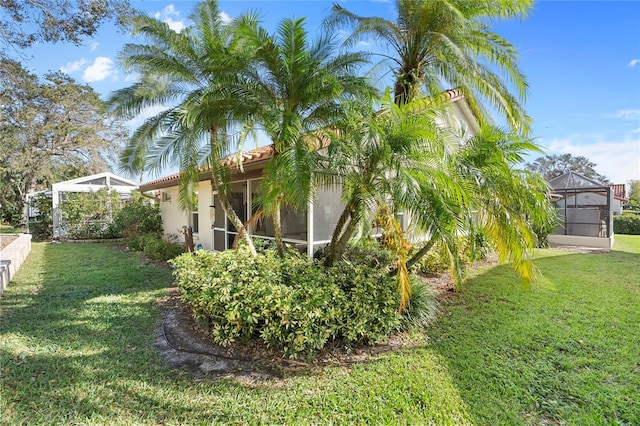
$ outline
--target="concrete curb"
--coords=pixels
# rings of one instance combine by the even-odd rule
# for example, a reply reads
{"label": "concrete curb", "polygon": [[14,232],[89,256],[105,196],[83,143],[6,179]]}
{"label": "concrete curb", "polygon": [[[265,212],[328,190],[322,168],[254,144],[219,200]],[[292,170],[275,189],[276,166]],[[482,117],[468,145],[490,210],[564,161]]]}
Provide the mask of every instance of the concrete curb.
{"label": "concrete curb", "polygon": [[2,250],[0,252],[0,296],[2,293],[28,256],[31,250],[31,243],[32,235],[28,234],[20,234],[18,238]]}

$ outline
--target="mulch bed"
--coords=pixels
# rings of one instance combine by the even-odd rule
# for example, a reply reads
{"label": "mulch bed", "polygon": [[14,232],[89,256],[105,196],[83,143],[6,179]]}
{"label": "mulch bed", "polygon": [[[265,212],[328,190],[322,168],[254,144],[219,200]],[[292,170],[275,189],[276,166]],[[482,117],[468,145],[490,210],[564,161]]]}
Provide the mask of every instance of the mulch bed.
{"label": "mulch bed", "polygon": [[156,331],[155,347],[170,367],[185,370],[198,379],[205,379],[209,377],[224,377],[249,385],[257,385],[265,381],[276,382],[298,374],[306,374],[333,365],[347,366],[367,361],[374,355],[400,349],[419,345],[424,342],[412,340],[404,333],[393,335],[387,341],[379,344],[347,348],[340,342],[331,342],[321,351],[315,353],[307,359],[293,359],[283,358],[279,352],[271,349],[256,341],[224,347],[214,344],[205,327],[194,320],[189,309],[181,300],[177,288],[170,288],[166,297],[162,304],[162,319]]}
{"label": "mulch bed", "polygon": [[[346,366],[369,361],[375,355],[404,348],[423,346],[427,336],[409,336],[405,333],[394,334],[385,342],[374,345],[359,346],[346,349],[342,342],[332,342],[323,349],[307,359],[299,359],[295,360],[284,358],[277,352],[255,341],[224,347],[214,344],[205,326],[194,321],[189,308],[181,301],[178,288],[169,288],[166,298],[162,302],[162,319],[156,331],[155,347],[170,367],[187,371],[197,379],[224,378],[235,380],[247,385],[258,385],[267,381],[273,384],[297,374],[307,374],[319,371],[324,367],[333,365]],[[454,290],[454,280],[448,272],[421,277],[433,290],[439,304],[455,303],[457,294]],[[490,266],[498,264],[495,255],[488,258],[469,267],[473,268]],[[569,250],[580,252],[579,248],[574,247]]]}

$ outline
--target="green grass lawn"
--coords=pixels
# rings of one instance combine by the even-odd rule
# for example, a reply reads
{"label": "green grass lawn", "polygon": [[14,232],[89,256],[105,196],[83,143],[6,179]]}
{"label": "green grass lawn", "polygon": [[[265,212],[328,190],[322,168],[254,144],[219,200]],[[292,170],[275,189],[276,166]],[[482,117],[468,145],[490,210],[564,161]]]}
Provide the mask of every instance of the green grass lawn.
{"label": "green grass lawn", "polygon": [[0,424],[300,424],[560,424],[640,424],[640,237],[616,236],[616,251],[606,254],[581,254],[548,250],[539,251],[540,280],[525,290],[506,265],[477,271],[459,293],[442,304],[440,318],[428,331],[423,346],[380,355],[370,362],[348,367],[334,367],[250,385],[226,379],[195,380],[182,372],[165,368],[151,345],[159,318],[159,303],[171,281],[170,271],[146,263],[137,256],[100,244],[34,244],[32,253],[0,300]]}
{"label": "green grass lawn", "polygon": [[26,230],[25,229],[21,227],[13,227],[9,225],[6,225],[0,224],[0,234],[7,234],[22,233]]}

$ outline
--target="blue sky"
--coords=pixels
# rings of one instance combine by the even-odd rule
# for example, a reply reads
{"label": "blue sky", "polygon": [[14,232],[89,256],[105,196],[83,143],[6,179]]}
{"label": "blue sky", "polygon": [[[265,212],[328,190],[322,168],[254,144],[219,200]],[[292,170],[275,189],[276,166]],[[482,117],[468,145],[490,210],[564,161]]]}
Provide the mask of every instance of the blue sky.
{"label": "blue sky", "polygon": [[[530,90],[524,106],[533,120],[533,134],[549,155],[567,153],[585,156],[597,164],[597,171],[617,184],[640,178],[640,1],[542,1],[537,2],[528,19],[496,23],[494,29],[517,47],[520,54],[520,66],[528,79]],[[96,37],[81,46],[59,45],[36,46],[28,52],[33,58],[26,63],[26,67],[40,74],[50,70],[62,70],[80,82],[89,84],[106,99],[111,91],[132,84],[132,76],[125,75],[117,65],[117,55],[124,43],[134,41],[109,25],[101,27]],[[331,1],[219,1],[225,17],[231,17],[250,10],[259,10],[267,27],[273,29],[280,19],[287,17],[307,17],[308,28],[314,32],[331,7]],[[187,19],[195,3],[190,1],[133,1],[133,6],[164,20],[178,30],[189,23]],[[393,2],[380,0],[372,1],[353,0],[340,3],[360,15],[394,17]]]}

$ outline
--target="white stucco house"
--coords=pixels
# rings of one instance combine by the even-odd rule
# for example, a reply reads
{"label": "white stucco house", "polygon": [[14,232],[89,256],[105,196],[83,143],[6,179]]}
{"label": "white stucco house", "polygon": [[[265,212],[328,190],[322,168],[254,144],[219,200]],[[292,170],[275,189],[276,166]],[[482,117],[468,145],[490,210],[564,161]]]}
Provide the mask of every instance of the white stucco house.
{"label": "white stucco house", "polygon": [[[191,226],[193,230],[194,245],[199,248],[217,251],[225,250],[232,247],[237,231],[226,217],[216,194],[212,189],[210,181],[211,173],[204,170],[200,175],[198,191],[198,209],[190,215],[178,206],[179,173],[141,184],[139,189],[145,194],[154,196],[160,205],[164,231],[167,235],[181,233],[184,226]],[[315,199],[307,205],[307,211],[302,213],[286,210],[282,211],[283,225],[283,240],[287,243],[307,252],[310,257],[317,250],[328,244],[343,208],[340,188],[319,188],[315,195]],[[267,145],[242,154],[242,170],[238,165],[238,159],[235,155],[224,160],[231,169],[232,179],[232,191],[231,202],[244,223],[256,212],[253,202],[260,186],[264,165],[276,154],[273,145]],[[459,132],[466,140],[479,132],[480,127],[464,97],[458,90],[449,90],[442,94],[448,98],[449,107],[440,119],[442,126]],[[267,218],[248,229],[253,238],[274,239],[273,223]],[[408,222],[410,218],[403,218]]]}

